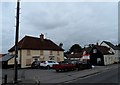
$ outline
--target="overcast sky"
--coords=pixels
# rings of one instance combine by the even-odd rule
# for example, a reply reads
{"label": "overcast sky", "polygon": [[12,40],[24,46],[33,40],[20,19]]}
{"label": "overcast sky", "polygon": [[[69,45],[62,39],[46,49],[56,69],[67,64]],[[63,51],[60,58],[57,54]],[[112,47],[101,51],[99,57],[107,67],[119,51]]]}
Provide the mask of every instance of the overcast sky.
{"label": "overcast sky", "polygon": [[[42,33],[45,34],[45,38],[51,39],[53,41],[57,44],[61,43],[62,42],[63,43],[63,47],[66,51],[74,44],[79,44],[82,46],[98,42],[100,43],[104,40],[109,41],[114,44],[118,44],[118,3],[116,2],[22,2],[21,5],[20,23],[19,40],[23,38],[26,35],[37,37]],[[2,38],[0,38],[0,41],[2,41],[2,53],[7,53],[8,49],[12,47],[14,45],[15,39],[15,27],[16,3],[14,2],[2,2]]]}

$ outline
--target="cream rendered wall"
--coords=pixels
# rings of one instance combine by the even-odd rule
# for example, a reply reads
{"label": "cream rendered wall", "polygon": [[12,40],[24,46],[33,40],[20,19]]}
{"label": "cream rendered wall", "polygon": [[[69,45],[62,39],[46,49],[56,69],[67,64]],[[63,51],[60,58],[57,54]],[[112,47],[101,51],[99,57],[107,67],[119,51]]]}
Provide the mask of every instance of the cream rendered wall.
{"label": "cream rendered wall", "polygon": [[104,55],[104,64],[107,65],[112,64],[116,62],[117,62],[117,57],[116,57],[113,55]]}
{"label": "cream rendered wall", "polygon": [[57,52],[58,52],[58,51],[54,51],[53,52],[54,57],[55,56],[54,60],[57,62],[59,62],[58,59],[59,57],[60,61],[64,61],[64,52],[63,51],[59,51],[59,54],[59,56]]}
{"label": "cream rendered wall", "polygon": [[[34,60],[33,56],[40,56],[39,61],[46,60],[50,60],[49,56],[55,56],[54,59],[55,61],[59,62],[58,59],[59,57],[60,61],[64,61],[64,52],[62,51],[60,51],[59,52],[59,56],[57,52],[58,52],[58,51],[53,51],[52,50],[52,55],[50,55],[50,50],[45,50],[43,51],[43,55],[40,55],[40,50],[30,50],[30,55],[27,55],[27,50],[21,50],[21,68],[24,68],[29,67],[31,66],[26,66],[26,59],[31,59],[31,65]],[[9,60],[8,62],[9,66],[10,64],[14,64],[14,58],[13,58]],[[20,64],[20,49],[18,52],[18,64]],[[10,54],[15,54],[15,52],[10,52]],[[58,57],[58,58],[57,59],[57,57]]]}
{"label": "cream rendered wall", "polygon": [[[45,50],[43,51],[43,55],[40,55],[40,50],[30,50],[30,54],[28,57],[27,53],[27,50],[21,50],[22,58],[21,57],[22,61],[21,68],[29,67],[31,66],[26,66],[26,59],[31,59],[31,65],[34,60],[33,56],[40,56],[39,61],[46,60],[50,60],[49,56],[55,56],[54,59],[56,61],[57,61],[57,57],[60,58],[60,61],[64,61],[64,52],[63,51],[59,51],[59,53],[60,55],[57,54],[57,51],[52,51],[53,55],[50,55],[50,50]],[[42,60],[40,59],[43,58]]]}
{"label": "cream rendered wall", "polygon": [[60,61],[64,61],[64,51],[59,51],[60,53],[60,55],[58,56],[60,59]]}
{"label": "cream rendered wall", "polygon": [[50,52],[51,51],[47,50],[49,51],[45,50],[43,51],[43,55],[42,55],[44,59],[42,60],[46,60],[44,61],[49,60]]}
{"label": "cream rendered wall", "polygon": [[[32,61],[31,64],[34,60],[33,56],[39,56],[40,57],[40,50],[30,50],[31,53],[30,54],[32,60],[30,61]],[[38,62],[40,59],[40,58],[38,58]]]}
{"label": "cream rendered wall", "polygon": [[50,60],[49,56],[55,56],[54,59],[54,60],[58,62],[57,60],[57,56],[60,60],[60,61],[64,61],[64,55],[63,51],[59,51],[59,55],[58,56],[57,51],[52,51],[52,55],[50,55],[50,50],[45,50],[47,51],[43,51],[44,55],[43,54],[44,60]]}
{"label": "cream rendered wall", "polygon": [[27,50],[21,50],[22,57],[21,58],[21,68],[29,67],[31,66],[26,66],[26,59],[30,58],[31,60],[31,56],[27,56]]}

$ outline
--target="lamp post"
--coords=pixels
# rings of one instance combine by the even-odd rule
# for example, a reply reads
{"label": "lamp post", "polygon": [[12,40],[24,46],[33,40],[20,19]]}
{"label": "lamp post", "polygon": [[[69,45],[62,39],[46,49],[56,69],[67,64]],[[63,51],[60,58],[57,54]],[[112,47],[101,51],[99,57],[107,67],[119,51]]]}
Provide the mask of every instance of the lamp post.
{"label": "lamp post", "polygon": [[19,0],[17,0],[17,6],[16,19],[16,30],[15,43],[15,56],[14,69],[14,83],[17,83],[18,81],[18,68],[17,70],[18,66],[18,58],[17,60],[18,56],[18,44],[19,30],[19,14],[20,4]]}

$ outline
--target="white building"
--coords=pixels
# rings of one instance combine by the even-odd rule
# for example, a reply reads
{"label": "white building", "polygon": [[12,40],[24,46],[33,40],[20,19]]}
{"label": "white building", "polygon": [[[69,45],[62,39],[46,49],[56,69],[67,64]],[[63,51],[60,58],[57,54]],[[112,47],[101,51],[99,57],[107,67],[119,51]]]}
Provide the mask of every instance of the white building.
{"label": "white building", "polygon": [[112,51],[114,55],[110,56],[111,55],[105,56],[109,58],[106,60],[106,62],[109,61],[119,62],[120,56],[120,51],[119,47],[115,46],[111,43],[107,41],[104,41],[99,45],[104,46],[105,46],[109,48],[111,53]]}

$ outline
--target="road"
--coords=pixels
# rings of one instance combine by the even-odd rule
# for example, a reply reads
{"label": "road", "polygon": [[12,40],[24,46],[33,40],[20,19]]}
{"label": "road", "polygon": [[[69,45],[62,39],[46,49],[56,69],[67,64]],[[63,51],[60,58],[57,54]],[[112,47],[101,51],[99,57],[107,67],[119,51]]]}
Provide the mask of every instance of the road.
{"label": "road", "polygon": [[[119,76],[120,76],[119,72],[120,70],[118,70],[118,68],[116,68],[114,69],[108,70],[94,75],[83,78],[77,79],[67,83],[118,83],[119,81],[118,75]],[[120,69],[120,66],[119,68]]]}
{"label": "road", "polygon": [[[56,71],[51,69],[52,70],[36,69],[19,69],[18,72],[18,78],[20,81],[21,79],[23,83],[33,83],[37,80],[38,80],[42,83],[60,83],[60,85],[62,85],[67,83],[71,84],[69,83],[75,83],[79,85],[79,83],[82,83],[82,84],[83,85],[83,83],[99,83],[103,82],[101,83],[117,83],[118,81],[118,66],[120,65],[115,64],[114,65],[104,66],[96,66],[95,68],[91,69],[89,69],[78,71],[77,70],[68,72],[61,72],[57,73]],[[2,76],[3,78],[6,73],[8,77],[8,82],[12,82],[13,80],[14,74],[14,70],[12,69],[2,69]]]}

